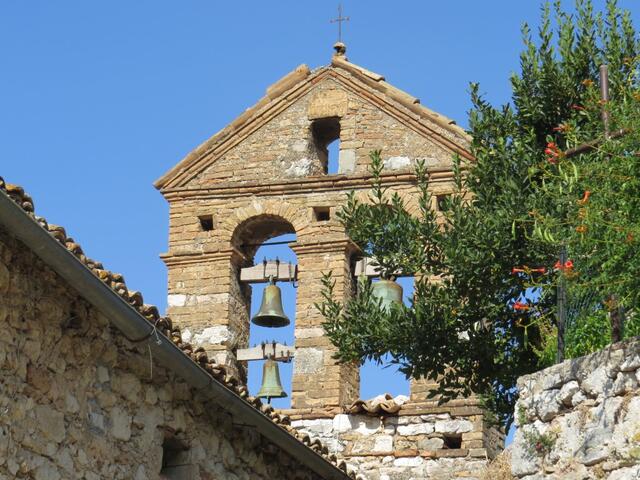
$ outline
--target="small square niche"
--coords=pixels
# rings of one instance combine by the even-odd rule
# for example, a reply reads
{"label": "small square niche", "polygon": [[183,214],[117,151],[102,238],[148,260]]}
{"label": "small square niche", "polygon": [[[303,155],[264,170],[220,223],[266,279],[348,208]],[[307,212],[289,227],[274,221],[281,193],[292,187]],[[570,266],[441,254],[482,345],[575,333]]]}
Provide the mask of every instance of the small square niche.
{"label": "small square niche", "polygon": [[313,207],[313,217],[314,221],[320,222],[321,221],[327,221],[331,219],[330,207]]}
{"label": "small square niche", "polygon": [[446,449],[460,449],[462,445],[462,436],[460,435],[445,435],[443,439],[444,443],[443,448]]}
{"label": "small square niche", "polygon": [[448,210],[449,205],[449,201],[450,195],[448,194],[441,194],[436,196],[436,201],[437,211],[443,212]]}
{"label": "small square niche", "polygon": [[202,231],[212,231],[214,228],[214,224],[213,220],[212,215],[202,215],[198,217],[200,225]]}

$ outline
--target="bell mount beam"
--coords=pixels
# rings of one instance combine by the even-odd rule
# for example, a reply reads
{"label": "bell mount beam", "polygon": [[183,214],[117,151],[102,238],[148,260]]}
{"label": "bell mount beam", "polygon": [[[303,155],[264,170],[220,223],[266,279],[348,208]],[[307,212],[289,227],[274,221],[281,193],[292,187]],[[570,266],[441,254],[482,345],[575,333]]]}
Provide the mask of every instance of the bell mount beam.
{"label": "bell mount beam", "polygon": [[242,268],[240,272],[240,281],[247,283],[268,283],[271,275],[276,281],[295,281],[297,278],[297,265],[291,262],[283,262],[275,260],[270,260],[265,263],[260,263],[251,267]]}
{"label": "bell mount beam", "polygon": [[[271,260],[266,262],[266,266],[262,263],[249,267],[242,268],[240,272],[240,281],[246,283],[254,284],[255,283],[268,283],[271,275],[278,281],[296,281],[298,274],[297,265],[290,262],[279,262]],[[368,277],[380,277],[378,269],[369,258],[365,257],[356,262],[353,273],[356,277],[363,274]],[[398,273],[396,277],[412,276],[408,274],[404,274]]]}
{"label": "bell mount beam", "polygon": [[279,343],[267,343],[248,348],[237,350],[236,355],[238,361],[253,361],[264,360],[270,356],[273,360],[280,361],[287,361],[292,359],[295,355],[295,347]]}

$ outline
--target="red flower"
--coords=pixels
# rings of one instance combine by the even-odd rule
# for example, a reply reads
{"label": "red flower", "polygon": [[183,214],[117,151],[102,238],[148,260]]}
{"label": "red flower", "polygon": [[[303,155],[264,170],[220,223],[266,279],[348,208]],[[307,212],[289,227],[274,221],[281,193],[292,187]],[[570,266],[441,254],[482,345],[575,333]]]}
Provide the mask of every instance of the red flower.
{"label": "red flower", "polygon": [[525,273],[526,271],[525,269],[513,267],[511,273],[514,274],[521,273]]}
{"label": "red flower", "polygon": [[579,111],[585,110],[585,107],[578,105],[574,104],[570,106],[571,109]]}
{"label": "red flower", "polygon": [[551,163],[556,164],[559,158],[563,157],[564,154],[558,147],[554,142],[549,142],[544,152],[547,156],[547,160]]}
{"label": "red flower", "polygon": [[567,260],[564,264],[563,266],[560,262],[561,261],[557,261],[553,268],[556,270],[570,270],[572,269],[574,265],[572,261],[573,260]]}
{"label": "red flower", "polygon": [[542,274],[546,273],[546,269],[545,267],[541,267],[539,268],[531,269],[531,272],[542,273]]}
{"label": "red flower", "polygon": [[513,306],[514,310],[525,311],[530,309],[530,306],[522,302],[518,301],[516,301]]}
{"label": "red flower", "polygon": [[582,199],[578,200],[578,204],[583,205],[588,201],[591,194],[592,193],[588,190],[586,190],[583,195]]}

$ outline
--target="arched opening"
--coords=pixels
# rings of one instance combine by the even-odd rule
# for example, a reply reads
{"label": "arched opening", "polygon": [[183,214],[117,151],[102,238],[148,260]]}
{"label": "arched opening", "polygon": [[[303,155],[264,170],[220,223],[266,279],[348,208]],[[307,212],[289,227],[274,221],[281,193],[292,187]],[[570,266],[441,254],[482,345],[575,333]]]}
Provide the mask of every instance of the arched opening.
{"label": "arched opening", "polygon": [[[291,346],[294,342],[294,330],[296,307],[296,289],[291,281],[276,282],[281,292],[283,310],[291,322],[288,326],[279,328],[268,328],[259,326],[251,323],[249,334],[249,346],[259,345],[263,342],[268,343],[275,342]],[[282,262],[289,262],[295,265],[297,261],[294,252],[285,244],[296,241],[296,234],[286,234],[273,238],[257,249],[255,256],[255,262],[260,263],[264,258],[273,260],[277,258]],[[290,408],[291,398],[292,362],[278,362],[280,377],[282,385],[288,396],[284,398],[276,398],[271,400],[271,404],[276,408]],[[248,386],[251,394],[256,395],[261,388],[264,361],[250,361],[248,367]],[[250,318],[256,314],[260,307],[266,283],[252,284]]]}
{"label": "arched opening", "polygon": [[[366,361],[360,368],[360,398],[364,400],[368,400],[380,395],[389,394],[395,397],[402,395],[408,398],[410,395],[410,380],[405,377],[405,375],[398,371],[398,367],[392,364],[390,357],[384,358],[380,364],[372,360]],[[410,305],[414,294],[414,277],[399,277],[396,282],[403,287],[403,301],[406,305]]]}
{"label": "arched opening", "polygon": [[[296,303],[296,291],[291,281],[277,281],[276,285],[280,288],[283,309],[290,322],[289,326],[278,328],[268,328],[253,324],[249,321],[259,310],[267,282],[250,283],[240,282],[240,268],[256,265],[261,266],[263,259],[270,261],[279,260],[283,265],[288,262],[297,265],[296,255],[287,244],[296,241],[295,231],[291,223],[279,216],[265,214],[248,219],[237,228],[232,238],[232,245],[244,255],[239,262],[237,275],[238,307],[229,314],[238,316],[238,321],[244,322],[246,334],[243,347],[252,347],[275,342],[292,346],[294,342],[294,331]],[[279,361],[278,364],[281,382],[288,397],[271,399],[271,404],[276,408],[289,408],[291,404],[292,363]],[[244,366],[247,384],[251,395],[258,395],[262,382],[264,360],[250,360]]]}
{"label": "arched opening", "polygon": [[162,451],[161,470],[158,477],[162,480],[186,480],[194,477],[194,468],[190,461],[189,448],[187,444],[176,437],[175,432],[167,430],[165,436],[162,446]]}

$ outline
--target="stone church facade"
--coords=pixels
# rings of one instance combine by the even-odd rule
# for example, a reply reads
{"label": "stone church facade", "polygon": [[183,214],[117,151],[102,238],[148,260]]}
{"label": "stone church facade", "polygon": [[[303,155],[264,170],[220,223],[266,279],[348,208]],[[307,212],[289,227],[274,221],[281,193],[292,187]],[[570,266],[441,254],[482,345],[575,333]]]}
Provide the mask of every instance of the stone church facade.
{"label": "stone church facade", "polygon": [[[283,233],[295,233],[296,241],[289,245],[297,256],[297,295],[291,409],[285,412],[299,430],[322,438],[329,449],[371,479],[416,478],[471,478],[502,447],[503,435],[488,424],[476,398],[456,399],[444,405],[426,398],[428,382],[412,379],[410,401],[383,409],[358,408],[359,379],[358,366],[339,364],[333,359],[334,347],[324,335],[321,315],[315,307],[323,273],[331,270],[336,283],[335,293],[347,302],[353,289],[358,251],[334,216],[350,191],[365,199],[370,189],[369,152],[381,149],[386,169],[381,179],[390,192],[398,192],[411,210],[418,211],[413,164],[423,158],[429,168],[435,210],[440,196],[453,190],[452,156],[471,159],[468,136],[454,122],[422,106],[417,99],[387,83],[383,77],[347,61],[343,44],[338,44],[330,65],[312,70],[303,64],[268,88],[265,96],[220,132],[204,142],[155,183],[170,205],[169,250],[162,257],[168,268],[169,314],[182,329],[182,336],[241,378],[246,380],[246,362],[238,361],[238,352],[248,347],[251,286],[241,279],[241,271],[253,266],[257,245]],[[339,139],[338,172],[328,172],[328,143]]]}
{"label": "stone church facade", "polygon": [[106,270],[102,264],[86,256],[80,246],[61,228],[34,214],[33,201],[19,186],[7,184],[0,178],[0,403],[0,480],[19,479],[46,480],[211,480],[218,479],[241,480],[344,480],[361,478],[319,440],[292,427],[290,418],[248,394],[247,388],[222,365],[217,364],[204,350],[182,341],[181,329],[167,317],[161,317],[156,306],[144,304],[142,293],[128,289],[123,275]]}

